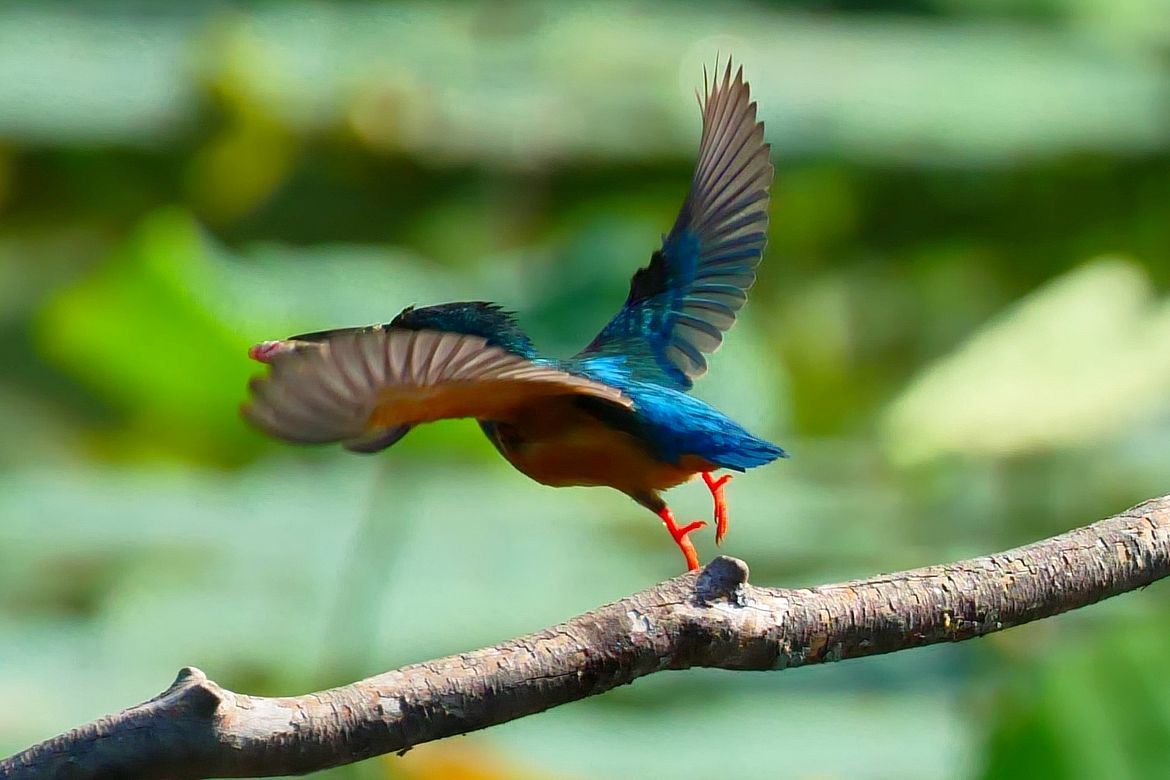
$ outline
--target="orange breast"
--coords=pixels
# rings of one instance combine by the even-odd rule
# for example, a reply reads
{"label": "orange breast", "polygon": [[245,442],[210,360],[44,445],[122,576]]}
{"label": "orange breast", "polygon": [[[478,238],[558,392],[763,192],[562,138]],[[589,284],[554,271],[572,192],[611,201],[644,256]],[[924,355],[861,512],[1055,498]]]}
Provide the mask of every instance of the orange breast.
{"label": "orange breast", "polygon": [[633,436],[605,425],[562,398],[539,404],[533,404],[511,422],[514,440],[505,443],[505,454],[515,467],[536,481],[553,486],[608,486],[630,494],[664,490],[686,481],[710,465],[699,462],[697,458],[685,457],[677,464],[664,463],[653,458],[648,448]]}

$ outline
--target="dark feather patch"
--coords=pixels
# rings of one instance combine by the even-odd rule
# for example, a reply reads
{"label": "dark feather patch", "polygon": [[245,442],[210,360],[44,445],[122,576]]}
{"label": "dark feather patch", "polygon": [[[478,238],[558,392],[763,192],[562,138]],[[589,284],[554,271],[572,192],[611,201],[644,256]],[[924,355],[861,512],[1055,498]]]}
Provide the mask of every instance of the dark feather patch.
{"label": "dark feather patch", "polygon": [[411,425],[404,424],[385,429],[378,430],[367,436],[355,438],[342,443],[344,448],[353,452],[365,454],[377,453],[390,447],[400,440],[412,429]]}
{"label": "dark feather patch", "polygon": [[650,262],[647,266],[636,271],[631,280],[630,290],[626,303],[626,307],[638,304],[664,292],[668,289],[670,277],[665,258],[661,250],[655,250],[652,255]]}
{"label": "dark feather patch", "polygon": [[574,405],[606,425],[629,434],[640,439],[644,437],[644,430],[637,413],[629,409],[602,399],[585,396],[577,396],[572,399]]}
{"label": "dark feather patch", "polygon": [[531,359],[536,357],[536,350],[530,339],[518,325],[515,314],[492,302],[480,301],[470,301],[439,304],[420,308],[408,307],[395,317],[387,327],[411,330],[430,330],[476,336],[485,339],[489,344]]}

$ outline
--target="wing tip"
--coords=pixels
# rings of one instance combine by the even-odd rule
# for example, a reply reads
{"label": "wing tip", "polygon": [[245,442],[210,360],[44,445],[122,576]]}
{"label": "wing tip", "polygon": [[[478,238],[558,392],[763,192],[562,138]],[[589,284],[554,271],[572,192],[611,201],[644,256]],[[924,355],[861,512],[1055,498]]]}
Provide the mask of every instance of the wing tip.
{"label": "wing tip", "polygon": [[742,63],[736,64],[732,55],[728,54],[726,61],[721,67],[722,54],[717,53],[713,70],[709,73],[707,65],[703,64],[703,93],[706,98],[705,104],[709,105],[712,99],[718,94],[730,91],[732,87],[743,86],[746,92],[750,92],[750,83],[744,75],[745,70]]}

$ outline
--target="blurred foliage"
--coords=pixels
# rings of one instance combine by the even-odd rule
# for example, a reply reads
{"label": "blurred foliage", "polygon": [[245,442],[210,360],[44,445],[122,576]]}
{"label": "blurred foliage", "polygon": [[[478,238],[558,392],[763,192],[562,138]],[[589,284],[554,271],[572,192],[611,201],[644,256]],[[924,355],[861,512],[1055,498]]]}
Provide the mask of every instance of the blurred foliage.
{"label": "blurred foliage", "polygon": [[[246,429],[235,413],[250,372],[246,345],[286,333],[386,320],[407,304],[490,298],[518,310],[541,344],[562,355],[585,343],[622,301],[629,276],[668,227],[687,187],[699,127],[692,92],[719,51],[744,62],[778,165],[770,245],[753,301],[697,392],[796,456],[736,480],[728,552],[749,559],[757,583],[807,584],[973,555],[1048,535],[1167,491],[1170,452],[1170,7],[1165,0],[804,0],[763,4],[452,3],[198,3],[168,7],[96,2],[0,5],[0,607],[0,753],[156,694],[180,665],[196,663],[228,687],[291,695],[534,630],[678,572],[678,557],[653,518],[621,496],[600,490],[549,490],[514,474],[470,423],[429,425],[378,458],[279,446]],[[469,737],[323,774],[334,778],[739,776],[745,778],[1156,777],[1170,760],[1169,599],[1158,586],[1084,611],[974,643],[770,676],[698,671],[669,675]],[[683,516],[709,514],[706,492],[689,486],[670,495]]]}

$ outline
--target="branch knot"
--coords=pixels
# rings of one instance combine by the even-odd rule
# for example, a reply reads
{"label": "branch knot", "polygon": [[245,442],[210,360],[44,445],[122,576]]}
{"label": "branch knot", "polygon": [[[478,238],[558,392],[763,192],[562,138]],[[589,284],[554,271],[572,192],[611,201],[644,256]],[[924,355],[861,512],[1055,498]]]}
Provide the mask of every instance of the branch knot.
{"label": "branch knot", "polygon": [[157,701],[164,702],[172,706],[185,708],[197,716],[206,718],[212,716],[225,698],[223,690],[218,684],[212,681],[199,668],[188,666],[181,669],[172,685],[158,697]]}
{"label": "branch knot", "polygon": [[746,606],[746,586],[750,570],[744,561],[728,556],[717,556],[700,573],[696,582],[695,595],[699,604],[708,604],[718,601],[725,601],[735,606]]}

